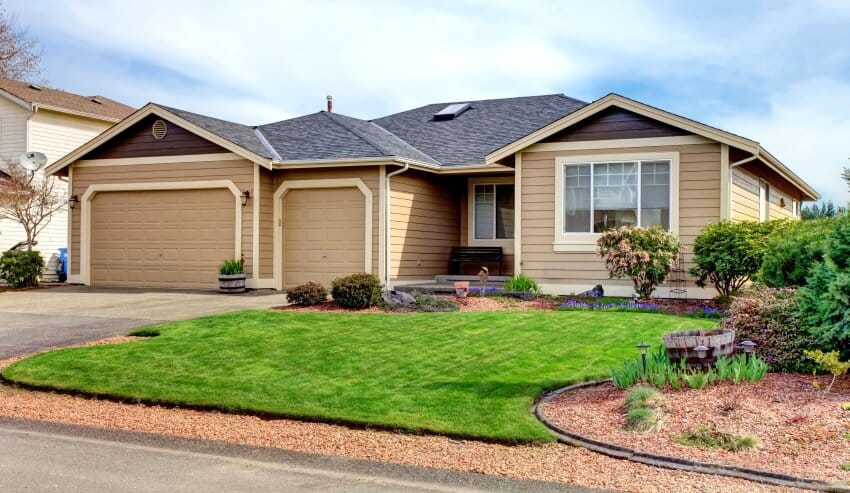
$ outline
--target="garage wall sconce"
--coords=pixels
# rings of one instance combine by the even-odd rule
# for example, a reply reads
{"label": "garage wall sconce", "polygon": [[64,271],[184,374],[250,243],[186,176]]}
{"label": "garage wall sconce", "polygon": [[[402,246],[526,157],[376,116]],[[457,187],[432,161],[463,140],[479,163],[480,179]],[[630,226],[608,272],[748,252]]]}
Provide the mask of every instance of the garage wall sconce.
{"label": "garage wall sconce", "polygon": [[74,209],[79,200],[78,196],[75,194],[76,195],[71,195],[69,199],[68,200],[68,205],[70,209]]}
{"label": "garage wall sconce", "polygon": [[249,190],[245,190],[241,193],[240,197],[241,199],[241,204],[242,206],[246,206],[249,198],[250,198],[250,194]]}

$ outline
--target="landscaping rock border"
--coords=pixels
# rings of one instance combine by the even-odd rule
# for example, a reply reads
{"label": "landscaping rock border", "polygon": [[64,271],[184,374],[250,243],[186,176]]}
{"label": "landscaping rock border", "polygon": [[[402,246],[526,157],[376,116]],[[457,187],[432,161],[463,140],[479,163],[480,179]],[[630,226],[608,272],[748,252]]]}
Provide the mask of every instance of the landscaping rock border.
{"label": "landscaping rock border", "polygon": [[630,448],[598,441],[563,429],[547,420],[541,411],[541,406],[563,393],[588,387],[596,386],[611,382],[610,378],[574,384],[546,392],[535,403],[532,410],[535,417],[545,425],[555,435],[559,442],[593,451],[610,457],[637,462],[647,465],[690,472],[726,476],[779,486],[819,491],[850,493],[850,485],[800,478],[794,476],[746,468],[690,460],[681,458],[641,452]]}

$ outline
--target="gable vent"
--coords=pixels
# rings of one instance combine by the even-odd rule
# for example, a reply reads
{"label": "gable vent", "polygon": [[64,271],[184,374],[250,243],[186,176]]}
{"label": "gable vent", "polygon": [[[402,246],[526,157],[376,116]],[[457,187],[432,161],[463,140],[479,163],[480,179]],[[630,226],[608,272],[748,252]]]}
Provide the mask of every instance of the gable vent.
{"label": "gable vent", "polygon": [[154,122],[152,126],[152,133],[154,138],[158,140],[162,139],[166,136],[167,132],[167,123],[163,120],[159,119]]}
{"label": "gable vent", "polygon": [[456,103],[447,106],[443,109],[437,113],[433,115],[433,120],[438,121],[453,120],[461,114],[471,108],[471,103]]}

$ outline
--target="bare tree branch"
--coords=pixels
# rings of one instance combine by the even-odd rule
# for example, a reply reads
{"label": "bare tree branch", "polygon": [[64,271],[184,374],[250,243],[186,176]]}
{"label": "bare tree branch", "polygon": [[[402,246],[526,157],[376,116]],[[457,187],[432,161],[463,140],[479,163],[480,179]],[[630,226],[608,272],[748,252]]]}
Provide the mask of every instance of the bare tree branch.
{"label": "bare tree branch", "polygon": [[0,0],[0,76],[11,79],[32,81],[40,77],[42,73],[41,66],[42,48],[36,40],[30,37],[29,26],[20,26],[16,15],[8,13]]}
{"label": "bare tree branch", "polygon": [[0,176],[0,215],[21,224],[26,234],[28,245],[28,250],[32,250],[32,246],[38,235],[47,225],[54,216],[64,209],[67,200],[64,193],[56,186],[56,178],[44,176],[42,172],[32,172],[24,168],[17,163],[7,160],[3,160],[5,171],[8,176]]}

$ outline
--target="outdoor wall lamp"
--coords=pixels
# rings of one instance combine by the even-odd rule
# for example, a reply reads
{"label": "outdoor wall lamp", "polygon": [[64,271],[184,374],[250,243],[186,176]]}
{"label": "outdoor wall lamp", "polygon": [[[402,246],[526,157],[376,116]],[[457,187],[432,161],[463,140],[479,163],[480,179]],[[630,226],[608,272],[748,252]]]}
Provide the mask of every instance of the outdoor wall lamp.
{"label": "outdoor wall lamp", "polygon": [[248,199],[250,198],[250,194],[249,190],[245,190],[240,194],[241,204],[242,206],[246,206],[247,204]]}
{"label": "outdoor wall lamp", "polygon": [[79,201],[78,197],[75,193],[75,195],[71,195],[69,199],[68,200],[68,205],[70,209],[74,209],[76,205]]}

